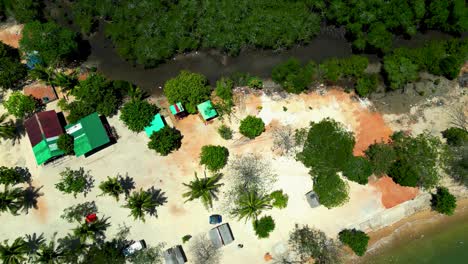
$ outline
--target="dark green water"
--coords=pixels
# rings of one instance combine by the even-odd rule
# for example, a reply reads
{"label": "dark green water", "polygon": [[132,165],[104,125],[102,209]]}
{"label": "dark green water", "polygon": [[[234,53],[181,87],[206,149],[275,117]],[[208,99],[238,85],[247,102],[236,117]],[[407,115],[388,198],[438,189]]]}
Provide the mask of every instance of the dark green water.
{"label": "dark green water", "polygon": [[450,221],[444,223],[436,226],[427,232],[423,232],[423,236],[419,235],[418,238],[399,241],[380,253],[365,261],[365,263],[379,264],[388,263],[406,263],[417,264],[421,263],[428,264],[449,264],[468,263],[468,217],[464,217],[454,222]]}

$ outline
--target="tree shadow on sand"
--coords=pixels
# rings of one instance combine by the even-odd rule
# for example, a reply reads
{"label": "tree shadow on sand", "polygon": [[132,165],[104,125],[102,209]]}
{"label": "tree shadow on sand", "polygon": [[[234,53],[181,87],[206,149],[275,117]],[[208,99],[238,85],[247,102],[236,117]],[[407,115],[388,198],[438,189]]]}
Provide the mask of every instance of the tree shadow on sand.
{"label": "tree shadow on sand", "polygon": [[163,204],[167,203],[167,197],[165,196],[165,192],[164,192],[160,189],[155,189],[155,187],[154,186],[147,190],[147,192],[151,194],[153,202],[155,202],[156,206],[152,208],[148,211],[148,214],[152,216],[158,217],[157,212],[157,207],[160,206],[165,205]]}
{"label": "tree shadow on sand", "polygon": [[37,188],[31,185],[24,189],[23,194],[23,206],[22,211],[28,215],[29,209],[35,208],[37,211],[38,207],[37,205],[38,201],[37,201],[39,197],[44,195],[40,190],[44,187],[42,186],[38,188]]}
{"label": "tree shadow on sand", "polygon": [[135,180],[134,182],[133,178],[129,177],[128,173],[126,173],[125,177],[118,175],[118,180],[124,190],[125,198],[128,198],[132,190],[135,189]]}

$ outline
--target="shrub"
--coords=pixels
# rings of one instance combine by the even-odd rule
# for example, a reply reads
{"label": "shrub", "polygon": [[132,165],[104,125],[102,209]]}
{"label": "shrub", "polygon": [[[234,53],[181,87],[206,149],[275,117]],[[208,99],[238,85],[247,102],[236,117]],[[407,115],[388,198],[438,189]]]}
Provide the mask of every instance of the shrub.
{"label": "shrub", "polygon": [[439,212],[448,215],[453,215],[454,211],[456,207],[456,200],[455,196],[450,193],[447,188],[443,187],[439,187],[438,186],[436,194],[432,194],[432,198],[431,202],[434,209]]}
{"label": "shrub", "polygon": [[72,155],[74,152],[74,137],[71,135],[65,133],[65,134],[60,135],[57,141],[57,147],[63,151],[64,151],[66,155]]}
{"label": "shrub", "polygon": [[158,113],[158,108],[157,106],[146,101],[138,100],[133,100],[127,103],[122,107],[120,118],[131,131],[138,132],[142,131],[147,126],[149,126],[154,117]]}
{"label": "shrub", "polygon": [[189,241],[192,237],[191,235],[186,235],[182,237],[182,242],[184,243]]}
{"label": "shrub", "polygon": [[365,232],[359,230],[353,229],[343,229],[339,234],[339,240],[343,243],[347,245],[359,256],[363,256],[365,253],[367,249],[368,243],[370,238],[369,237]]}
{"label": "shrub", "polygon": [[171,152],[180,148],[182,139],[183,137],[177,129],[166,126],[158,131],[153,133],[150,138],[150,142],[148,143],[148,147],[154,150],[160,154],[165,156],[171,153]]}
{"label": "shrub", "polygon": [[375,175],[380,176],[387,173],[390,167],[395,160],[396,159],[396,155],[395,151],[391,145],[383,143],[374,143],[368,147],[368,148],[365,152],[366,157],[370,160],[373,171]]}
{"label": "shrub", "polygon": [[263,120],[254,116],[249,115],[244,119],[240,122],[239,132],[243,135],[251,139],[252,139],[258,136],[265,130],[265,126]]}
{"label": "shrub", "polygon": [[255,220],[253,224],[256,235],[260,238],[268,238],[270,233],[275,229],[275,223],[272,217],[270,216],[265,216],[257,220]]}
{"label": "shrub", "polygon": [[232,90],[234,85],[234,83],[231,79],[227,78],[222,78],[216,82],[216,86],[215,91],[216,95],[222,99],[227,102],[232,102],[233,98],[233,94]]}
{"label": "shrub", "polygon": [[218,132],[221,137],[226,140],[232,139],[233,135],[233,131],[227,126],[223,124],[218,128]]}
{"label": "shrub", "polygon": [[451,80],[455,79],[459,75],[460,65],[456,58],[452,56],[449,56],[442,59],[439,64],[442,74],[443,75],[447,78]]}
{"label": "shrub", "polygon": [[314,182],[313,188],[314,192],[318,195],[320,204],[324,205],[328,208],[336,207],[341,205],[348,201],[348,192],[349,186],[334,172],[327,171],[329,172],[324,172],[315,177]]}
{"label": "shrub", "polygon": [[281,85],[285,90],[289,92],[298,94],[306,90],[313,80],[313,76],[317,67],[316,62],[311,61],[304,66],[295,58],[292,58],[287,61],[277,65],[273,68],[272,73],[272,79],[277,83]]}
{"label": "shrub", "polygon": [[248,86],[253,89],[259,89],[263,88],[263,80],[258,77],[251,77],[248,82]]}
{"label": "shrub", "polygon": [[454,146],[461,146],[466,142],[468,141],[468,131],[465,130],[460,128],[454,127],[452,127],[447,129],[442,132],[443,137],[447,139],[447,144]]}
{"label": "shrub", "polygon": [[357,80],[356,86],[355,88],[358,95],[362,97],[367,97],[368,95],[376,90],[378,82],[378,78],[376,74],[368,74],[361,77]]}
{"label": "shrub", "polygon": [[288,203],[289,198],[287,194],[283,193],[283,191],[282,190],[279,190],[275,191],[270,194],[270,198],[272,199],[272,206],[281,209],[286,208]]}
{"label": "shrub", "polygon": [[88,171],[86,173],[82,167],[80,167],[79,170],[72,170],[67,167],[66,170],[60,173],[61,177],[60,181],[54,186],[62,192],[72,194],[76,199],[77,193],[83,193],[85,197],[90,191],[94,185],[94,181]]}
{"label": "shrub", "polygon": [[229,155],[229,153],[228,149],[222,146],[218,146],[208,145],[202,147],[200,157],[200,163],[201,165],[205,165],[210,171],[217,171],[223,168],[227,163]]}
{"label": "shrub", "polygon": [[350,180],[356,182],[360,184],[367,184],[368,182],[368,178],[372,173],[372,169],[371,164],[366,158],[362,157],[353,157],[346,163],[343,172],[344,176]]}
{"label": "shrub", "polygon": [[4,107],[9,113],[17,118],[24,118],[29,116],[36,111],[38,105],[36,100],[31,96],[27,96],[18,91],[15,91],[9,96],[7,100],[3,102]]}

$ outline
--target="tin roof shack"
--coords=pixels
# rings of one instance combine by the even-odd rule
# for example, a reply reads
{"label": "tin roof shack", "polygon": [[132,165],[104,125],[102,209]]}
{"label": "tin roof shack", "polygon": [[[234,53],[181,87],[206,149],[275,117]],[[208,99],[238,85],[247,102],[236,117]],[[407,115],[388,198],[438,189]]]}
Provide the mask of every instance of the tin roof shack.
{"label": "tin roof shack", "polygon": [[319,198],[315,192],[313,191],[311,191],[307,193],[306,196],[307,201],[311,207],[312,208],[314,208],[320,206],[319,199]]}
{"label": "tin roof shack", "polygon": [[174,104],[169,106],[169,109],[172,115],[177,119],[181,119],[188,115],[187,114],[187,113],[180,102],[178,102]]}
{"label": "tin roof shack", "polygon": [[234,241],[234,236],[233,238],[232,232],[228,223],[224,223],[224,224],[218,226],[214,228],[209,231],[209,235],[210,239],[215,247],[218,248],[231,243]]}
{"label": "tin roof shack", "polygon": [[59,121],[57,113],[53,110],[37,113],[35,114],[24,122],[24,126],[32,146],[35,158],[38,165],[42,165],[53,158],[63,155],[65,153],[57,147],[57,143],[58,137],[63,134],[63,129]]}
{"label": "tin roof shack", "polygon": [[216,117],[218,115],[216,110],[214,108],[210,100],[208,100],[198,105],[197,106],[198,111],[205,123],[206,125],[208,121],[209,121]]}
{"label": "tin roof shack", "polygon": [[108,134],[97,113],[93,113],[81,119],[75,124],[70,124],[65,127],[66,132],[74,137],[74,152],[77,157],[84,155],[89,155],[92,151],[97,149],[111,142]]}
{"label": "tin roof shack", "polygon": [[148,137],[152,137],[150,136],[155,132],[159,131],[160,129],[164,128],[165,124],[165,123],[161,115],[159,113],[155,115],[149,126],[145,127],[144,130]]}

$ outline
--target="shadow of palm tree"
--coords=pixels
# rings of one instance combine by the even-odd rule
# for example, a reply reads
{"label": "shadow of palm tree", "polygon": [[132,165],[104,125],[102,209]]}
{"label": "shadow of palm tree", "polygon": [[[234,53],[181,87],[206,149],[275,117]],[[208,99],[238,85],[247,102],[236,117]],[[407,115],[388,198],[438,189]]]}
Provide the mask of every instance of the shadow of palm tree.
{"label": "shadow of palm tree", "polygon": [[37,210],[38,208],[37,204],[37,200],[39,197],[45,195],[39,191],[44,187],[42,186],[38,188],[35,187],[30,185],[30,186],[25,189],[24,188],[23,199],[23,206],[22,211],[28,214],[29,210],[33,208]]}
{"label": "shadow of palm tree", "polygon": [[20,140],[26,133],[23,123],[25,121],[21,119],[16,119],[14,123],[14,125],[16,129],[14,138],[12,138],[12,144],[14,145],[18,143],[19,143]]}
{"label": "shadow of palm tree", "polygon": [[152,187],[146,191],[151,194],[152,200],[152,201],[157,205],[149,210],[148,209],[148,214],[152,216],[158,217],[156,208],[165,204],[166,202],[167,204],[167,197],[165,196],[165,192],[164,192],[160,189],[156,189],[153,187]]}
{"label": "shadow of palm tree", "polygon": [[118,180],[124,190],[125,198],[129,198],[128,197],[133,189],[135,189],[135,182],[132,178],[128,176],[128,173],[126,173],[125,177],[118,175]]}
{"label": "shadow of palm tree", "polygon": [[33,233],[32,235],[28,234],[25,235],[25,237],[26,247],[28,251],[28,255],[32,255],[36,253],[37,251],[45,242],[44,234],[42,232],[38,237],[37,233]]}
{"label": "shadow of palm tree", "polygon": [[19,174],[21,178],[21,182],[25,182],[29,185],[31,186],[32,177],[30,171],[29,173],[29,169],[25,167],[17,167],[19,166],[15,167],[15,171]]}

